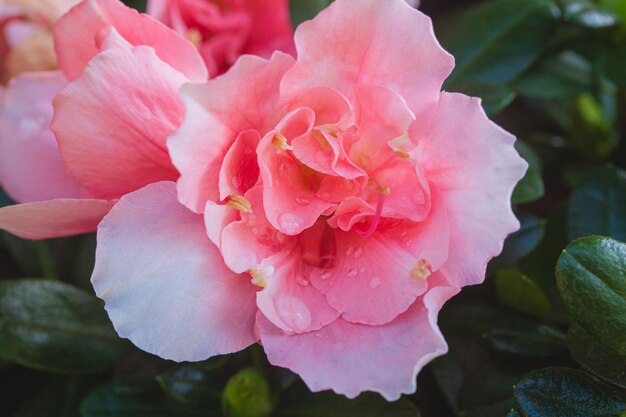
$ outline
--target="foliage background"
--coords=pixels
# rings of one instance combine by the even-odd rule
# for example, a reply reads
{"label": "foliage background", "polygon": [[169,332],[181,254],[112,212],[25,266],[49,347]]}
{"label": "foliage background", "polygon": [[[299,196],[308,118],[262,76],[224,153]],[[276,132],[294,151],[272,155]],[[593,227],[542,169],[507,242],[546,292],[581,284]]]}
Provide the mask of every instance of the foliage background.
{"label": "foliage background", "polygon": [[[95,245],[94,235],[40,242],[23,241],[2,232],[0,238],[0,415],[20,417],[162,417],[177,416],[374,417],[454,417],[563,417],[626,416],[626,243],[626,142],[626,0],[491,0],[485,1],[423,0],[421,9],[433,17],[440,41],[456,58],[458,66],[444,88],[482,97],[485,109],[501,125],[519,137],[518,149],[532,166],[512,198],[523,228],[507,240],[503,254],[489,264],[487,281],[483,285],[466,289],[443,309],[440,320],[451,353],[434,361],[419,375],[417,393],[391,405],[372,393],[351,401],[331,393],[311,394],[294,373],[269,366],[260,347],[197,364],[176,364],[148,355],[117,338],[89,283]],[[292,0],[292,17],[296,24],[321,10],[329,0]],[[0,205],[13,204],[5,194],[0,194]],[[128,3],[142,10],[142,0]]]}

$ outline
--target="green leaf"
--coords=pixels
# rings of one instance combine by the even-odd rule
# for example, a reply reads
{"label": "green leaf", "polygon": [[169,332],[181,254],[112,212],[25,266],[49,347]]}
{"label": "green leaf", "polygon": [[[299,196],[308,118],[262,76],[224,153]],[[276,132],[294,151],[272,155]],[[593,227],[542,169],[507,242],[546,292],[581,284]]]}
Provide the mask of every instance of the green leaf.
{"label": "green leaf", "polygon": [[163,390],[172,398],[184,404],[200,405],[215,402],[219,402],[221,395],[221,386],[210,373],[196,366],[188,365],[173,369],[158,376],[157,379]]}
{"label": "green leaf", "polygon": [[557,266],[557,284],[564,303],[572,318],[601,343],[607,346],[621,355],[626,355],[626,244],[608,238],[596,237],[589,237],[574,241],[568,246],[559,259]]}
{"label": "green leaf", "polygon": [[557,357],[566,353],[565,340],[565,335],[552,327],[542,324],[531,328],[505,329],[495,329],[486,333],[484,336],[492,345],[498,351],[522,357],[534,358],[545,357]]}
{"label": "green leaf", "polygon": [[124,4],[125,3],[130,7],[132,7],[141,12],[145,12],[146,8],[147,0],[124,0]]}
{"label": "green leaf", "polygon": [[572,356],[583,368],[620,387],[626,389],[626,357],[618,355],[603,345],[599,343],[592,337],[577,323],[573,323],[567,335],[567,343]]}
{"label": "green leaf", "polygon": [[492,116],[498,113],[510,105],[516,97],[517,93],[505,85],[482,82],[475,83],[455,85],[455,91],[463,93],[470,96],[480,97],[482,101],[482,105],[486,113],[490,116]]}
{"label": "green leaf", "polygon": [[545,193],[545,189],[541,171],[542,171],[541,163],[534,150],[521,140],[517,140],[515,144],[515,148],[528,163],[529,167],[525,175],[515,188],[512,198],[512,204],[519,204],[531,202],[539,199],[543,197]]}
{"label": "green leaf", "polygon": [[568,236],[571,240],[581,237],[595,235],[608,236],[626,242],[626,218],[625,214],[626,200],[626,174],[622,171],[612,168],[605,168],[595,174],[577,188],[571,198],[569,206]]}
{"label": "green leaf", "polygon": [[506,239],[502,253],[490,263],[490,268],[498,268],[511,266],[515,264],[535,249],[543,238],[545,231],[545,222],[533,216],[520,217],[521,228],[518,231],[512,234]]}
{"label": "green leaf", "polygon": [[626,401],[624,394],[603,383],[585,372],[567,368],[554,367],[535,371],[528,375],[517,384],[514,390],[514,396],[516,404],[525,417],[620,417],[626,409]]}
{"label": "green leaf", "polygon": [[181,405],[168,399],[161,395],[148,395],[150,394],[137,395],[116,392],[112,386],[104,386],[90,394],[83,402],[81,406],[81,417],[204,417],[211,416],[217,417],[221,416],[220,408],[212,408],[200,409]]}
{"label": "green leaf", "polygon": [[621,17],[624,23],[626,23],[626,3],[622,0],[600,0],[599,3],[610,9]]}
{"label": "green leaf", "polygon": [[619,25],[619,17],[608,9],[588,0],[561,0],[562,6],[562,17],[563,21],[568,22],[590,29],[603,29],[613,27]]}
{"label": "green leaf", "polygon": [[294,28],[304,21],[312,19],[322,10],[332,3],[333,0],[290,0],[290,6],[291,20]]}
{"label": "green leaf", "polygon": [[592,65],[583,57],[571,51],[567,51],[558,55],[550,57],[540,63],[520,79],[514,83],[514,87],[519,94],[531,98],[545,100],[572,98],[582,93],[592,91],[593,87]]}
{"label": "green leaf", "polygon": [[249,368],[240,371],[232,377],[227,383],[222,396],[222,403],[225,414],[231,417],[269,417],[274,408],[275,404],[268,381],[263,374],[254,368]]}
{"label": "green leaf", "polygon": [[111,326],[100,301],[95,297],[73,287],[59,282],[36,280],[22,280],[0,282],[0,357],[33,368],[51,372],[81,374],[101,372],[110,368],[118,358],[125,345],[117,336]]}
{"label": "green leaf", "polygon": [[398,401],[392,403],[388,402],[378,395],[369,393],[361,395],[353,400],[327,392],[315,394],[310,394],[304,397],[298,399],[295,403],[282,407],[275,413],[275,417],[386,417],[390,416],[397,417],[419,417],[420,413],[412,402],[405,398],[402,398]]}
{"label": "green leaf", "polygon": [[448,89],[458,84],[475,82],[502,83],[510,82],[532,65],[542,52],[552,35],[555,27],[555,10],[552,2],[545,0],[496,0],[469,10],[449,28],[440,38],[444,47],[456,57],[456,67],[446,84]]}
{"label": "green leaf", "polygon": [[549,315],[551,310],[551,305],[549,299],[538,285],[526,276],[515,270],[511,269],[499,270],[495,279],[495,287],[499,302],[503,305],[511,308],[517,311],[540,317],[544,317]]}

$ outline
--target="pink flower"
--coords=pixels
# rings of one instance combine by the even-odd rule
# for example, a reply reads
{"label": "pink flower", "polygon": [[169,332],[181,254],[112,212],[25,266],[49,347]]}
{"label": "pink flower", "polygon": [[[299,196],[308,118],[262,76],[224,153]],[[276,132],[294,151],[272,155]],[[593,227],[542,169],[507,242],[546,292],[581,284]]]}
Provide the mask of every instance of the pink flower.
{"label": "pink flower", "polygon": [[0,76],[5,84],[10,78],[23,72],[51,70],[58,68],[53,48],[52,27],[61,15],[70,9],[79,0],[6,0],[0,3]]}
{"label": "pink flower", "polygon": [[117,0],[85,0],[60,19],[54,30],[57,55],[62,72],[34,73],[13,80],[2,99],[0,110],[0,183],[9,195],[22,204],[0,208],[0,227],[22,237],[35,239],[64,236],[93,231],[117,199],[150,183],[178,179],[178,172],[171,163],[165,143],[167,137],[177,129],[183,118],[183,103],[178,94],[179,87],[186,82],[201,82],[207,79],[206,67],[193,45],[162,24],[125,6]]}
{"label": "pink flower", "polygon": [[290,21],[289,0],[148,0],[148,13],[189,39],[197,46],[209,69],[211,76],[215,76],[224,72],[233,65],[241,54],[253,54],[268,58],[277,49],[291,54],[294,50],[293,31]]}
{"label": "pink flower", "polygon": [[415,390],[415,376],[426,363],[448,350],[436,323],[440,307],[464,286],[483,282],[487,262],[501,251],[505,237],[520,226],[510,206],[511,192],[528,167],[513,148],[514,137],[488,120],[477,99],[439,91],[454,62],[435,40],[430,20],[401,0],[338,0],[315,19],[300,26],[296,32],[297,60],[278,52],[269,60],[244,55],[226,74],[203,84],[188,84],[181,90],[187,107],[183,125],[167,142],[174,164],[182,174],[175,188],[174,182],[161,182],[122,197],[98,228],[97,263],[92,280],[119,334],[149,352],[178,361],[194,361],[233,352],[260,340],[271,363],[296,371],[313,391],[332,389],[351,398],[366,390],[379,392],[390,401]]}

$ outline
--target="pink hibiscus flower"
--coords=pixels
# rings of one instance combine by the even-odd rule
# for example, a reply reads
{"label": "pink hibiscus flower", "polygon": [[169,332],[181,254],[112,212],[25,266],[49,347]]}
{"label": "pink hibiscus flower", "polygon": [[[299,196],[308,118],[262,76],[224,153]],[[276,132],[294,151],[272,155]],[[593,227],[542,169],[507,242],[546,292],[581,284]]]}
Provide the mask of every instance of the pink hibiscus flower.
{"label": "pink hibiscus flower", "polygon": [[178,179],[178,173],[170,161],[165,141],[179,126],[183,118],[184,106],[177,90],[186,82],[201,82],[207,79],[206,67],[192,44],[162,24],[125,6],[117,0],[85,0],[60,19],[54,30],[56,52],[61,71],[44,73],[33,73],[14,78],[8,87],[0,107],[0,183],[8,194],[21,204],[0,208],[0,227],[24,238],[36,239],[66,236],[95,230],[101,219],[121,196],[156,181]]}
{"label": "pink hibiscus flower", "polygon": [[[487,262],[501,251],[505,237],[520,226],[511,209],[510,196],[528,166],[513,148],[514,137],[488,120],[478,99],[439,91],[453,67],[453,58],[438,45],[429,19],[402,0],[338,0],[315,19],[301,25],[295,35],[298,58],[277,52],[268,60],[244,55],[226,74],[203,84],[188,84],[181,91],[187,108],[181,128],[167,140],[171,158],[182,175],[177,183],[159,182],[124,196],[99,225],[96,265],[92,281],[119,334],[145,350],[176,361],[195,361],[240,350],[257,341],[262,344],[271,363],[296,371],[313,391],[331,389],[352,398],[365,390],[377,391],[390,401],[415,390],[415,376],[425,364],[448,349],[436,323],[440,307],[464,286],[483,282]],[[130,164],[111,168],[117,170],[134,169]]]}
{"label": "pink hibiscus flower", "polygon": [[289,0],[149,0],[147,8],[150,15],[166,24],[193,42],[198,48],[207,65],[211,76],[219,75],[231,67],[242,54],[253,54],[268,58],[276,49],[289,53],[294,52],[293,35],[289,12]]}

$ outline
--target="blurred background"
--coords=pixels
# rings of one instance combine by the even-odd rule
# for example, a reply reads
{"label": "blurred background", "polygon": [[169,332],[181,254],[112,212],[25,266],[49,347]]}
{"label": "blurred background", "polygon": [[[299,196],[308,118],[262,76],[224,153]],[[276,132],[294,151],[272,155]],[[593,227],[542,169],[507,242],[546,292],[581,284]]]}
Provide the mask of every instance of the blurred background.
{"label": "blurred background", "polygon": [[[457,66],[444,89],[482,97],[485,111],[501,126],[518,136],[517,148],[531,167],[513,195],[514,208],[522,223],[521,230],[508,238],[503,253],[489,264],[486,284],[466,289],[443,309],[439,320],[451,352],[428,365],[419,375],[417,393],[391,404],[372,393],[351,401],[331,393],[311,394],[296,374],[269,365],[259,345],[239,353],[194,364],[175,364],[141,352],[115,335],[99,300],[93,294],[89,280],[94,261],[95,239],[93,235],[37,242],[25,241],[0,231],[0,416],[31,417],[168,417],[172,416],[299,417],[563,417],[626,416],[626,244],[626,143],[626,0],[423,0],[420,9],[433,18],[439,40],[456,58]],[[328,5],[329,0],[292,0],[292,20],[295,26]],[[5,194],[0,194],[0,206],[13,204]],[[127,1],[141,11],[146,2]],[[613,239],[585,238],[594,235]]]}

